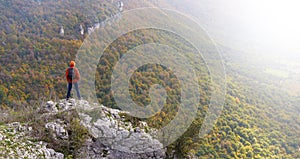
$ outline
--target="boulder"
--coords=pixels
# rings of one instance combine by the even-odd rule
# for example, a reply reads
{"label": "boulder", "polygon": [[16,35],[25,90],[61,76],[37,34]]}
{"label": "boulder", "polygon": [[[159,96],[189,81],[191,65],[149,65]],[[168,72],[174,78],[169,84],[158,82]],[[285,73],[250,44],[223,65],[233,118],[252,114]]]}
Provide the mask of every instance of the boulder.
{"label": "boulder", "polygon": [[52,122],[47,123],[45,126],[45,128],[51,130],[50,132],[53,132],[52,135],[53,138],[57,140],[60,139],[68,139],[69,136],[67,130],[64,128],[66,128],[66,124],[63,123],[65,122],[59,119],[58,119]]}

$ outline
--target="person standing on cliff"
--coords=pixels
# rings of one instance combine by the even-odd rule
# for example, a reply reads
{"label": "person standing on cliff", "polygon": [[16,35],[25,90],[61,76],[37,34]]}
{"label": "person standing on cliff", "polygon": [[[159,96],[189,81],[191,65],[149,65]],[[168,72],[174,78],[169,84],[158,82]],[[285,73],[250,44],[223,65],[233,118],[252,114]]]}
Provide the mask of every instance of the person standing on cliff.
{"label": "person standing on cliff", "polygon": [[81,98],[80,92],[78,84],[78,82],[80,79],[80,75],[79,71],[75,66],[75,62],[73,61],[70,62],[70,66],[66,71],[66,77],[68,84],[68,90],[66,99],[68,100],[70,97],[73,84],[74,85],[76,90],[78,99],[80,100]]}

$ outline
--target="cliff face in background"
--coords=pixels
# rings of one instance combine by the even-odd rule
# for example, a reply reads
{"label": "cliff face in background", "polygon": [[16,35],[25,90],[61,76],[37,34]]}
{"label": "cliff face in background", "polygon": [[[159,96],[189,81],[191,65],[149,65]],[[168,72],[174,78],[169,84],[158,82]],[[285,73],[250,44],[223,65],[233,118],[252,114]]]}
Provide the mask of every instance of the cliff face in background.
{"label": "cliff face in background", "polygon": [[[152,137],[151,134],[155,133],[155,129],[149,128],[146,122],[138,122],[134,124],[126,119],[126,112],[97,105],[90,105],[87,101],[81,100],[79,101],[72,99],[68,101],[62,100],[57,103],[49,101],[39,109],[40,116],[39,120],[45,121],[38,127],[31,127],[29,122],[25,124],[15,123],[0,126],[0,142],[1,144],[0,149],[1,153],[0,157],[4,157],[13,156],[17,158],[62,158],[67,157],[66,154],[78,158],[108,158],[113,159],[128,158],[166,158],[165,150],[160,142]],[[63,145],[68,145],[69,149],[74,143],[76,146],[72,154],[62,152],[64,149]],[[44,131],[42,136],[36,138],[35,134],[38,129]],[[77,114],[75,107],[79,109],[84,109],[85,114],[81,110],[78,117]],[[77,119],[77,125],[74,124],[74,119]],[[71,119],[70,122],[65,119]],[[52,148],[56,149],[57,153]],[[42,139],[46,141],[39,141]],[[74,135],[76,132],[76,138]],[[44,142],[51,141],[49,143]]]}

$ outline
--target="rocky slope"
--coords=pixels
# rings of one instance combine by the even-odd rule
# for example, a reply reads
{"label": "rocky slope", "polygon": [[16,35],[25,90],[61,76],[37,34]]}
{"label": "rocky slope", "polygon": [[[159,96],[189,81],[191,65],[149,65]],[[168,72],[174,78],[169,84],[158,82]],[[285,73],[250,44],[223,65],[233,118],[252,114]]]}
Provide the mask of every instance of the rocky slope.
{"label": "rocky slope", "polygon": [[[2,125],[0,128],[0,157],[7,158],[8,156],[12,158],[64,158],[68,157],[81,158],[106,158],[110,159],[129,158],[165,158],[165,150],[160,142],[152,137],[155,132],[155,129],[149,128],[146,122],[141,122],[131,123],[128,119],[126,113],[118,110],[108,108],[104,106],[95,104],[91,105],[87,101],[81,100],[79,101],[72,99],[68,101],[62,100],[57,103],[52,101],[49,101],[38,110],[41,114],[38,120],[45,121],[42,128],[37,128],[31,127],[26,124],[14,123],[6,125]],[[63,154],[63,150],[59,149],[55,144],[61,144],[72,145],[74,138],[74,134],[79,134],[83,129],[86,129],[88,133],[81,141],[80,146],[75,149],[71,155],[67,156]],[[47,143],[43,141],[37,140],[32,135],[35,129],[45,129],[44,136],[38,139],[48,139]],[[66,120],[68,118],[79,118],[79,128],[74,127],[70,121]],[[78,115],[74,116],[74,111]],[[81,138],[81,136],[76,136],[77,138]]]}
{"label": "rocky slope", "polygon": [[61,153],[56,152],[52,149],[46,148],[47,144],[45,142],[39,141],[41,142],[36,142],[30,141],[30,138],[26,135],[32,131],[31,127],[24,126],[17,122],[6,125],[1,125],[0,128],[0,158],[36,158],[63,159],[64,155]]}

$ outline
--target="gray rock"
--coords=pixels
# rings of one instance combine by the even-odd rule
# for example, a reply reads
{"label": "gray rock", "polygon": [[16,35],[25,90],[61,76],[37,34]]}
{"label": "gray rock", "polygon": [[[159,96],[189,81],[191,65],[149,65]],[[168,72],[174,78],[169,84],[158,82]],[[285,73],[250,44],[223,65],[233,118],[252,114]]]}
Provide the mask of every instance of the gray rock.
{"label": "gray rock", "polygon": [[[82,147],[76,151],[78,158],[121,159],[130,159],[135,158],[139,159],[150,158],[165,158],[166,151],[163,146],[152,134],[155,134],[156,129],[149,128],[147,122],[140,122],[135,125],[125,120],[125,117],[120,115],[121,112],[123,114],[128,112],[126,112],[114,109],[108,108],[102,105],[90,105],[86,100],[79,100],[72,99],[68,100],[62,100],[57,103],[49,101],[42,108],[46,110],[47,113],[43,114],[45,118],[51,120],[44,125],[46,129],[50,130],[52,137],[57,140],[63,140],[63,142],[70,142],[70,137],[66,128],[69,123],[60,119],[53,119],[55,115],[61,112],[71,115],[72,109],[76,109],[81,120],[81,125],[89,130],[89,138],[84,142]],[[8,150],[6,154],[8,154],[16,152],[16,158],[38,158],[42,155],[49,159],[63,159],[64,155],[46,147],[46,144],[42,142],[33,142],[27,141],[21,142],[19,140],[21,146],[14,150]],[[8,126],[16,137],[23,134],[18,132],[28,132],[32,129],[19,123],[13,123]],[[0,132],[0,142],[8,138]],[[15,141],[10,139],[6,142],[13,142]],[[31,151],[22,148],[27,147]]]}
{"label": "gray rock", "polygon": [[55,120],[57,121],[47,123],[45,126],[46,129],[48,129],[52,130],[53,134],[52,133],[53,138],[58,139],[68,139],[69,136],[68,133],[65,128],[66,126],[63,121],[59,120]]}
{"label": "gray rock", "polygon": [[[87,111],[87,113],[80,112],[79,116],[80,114],[82,124],[87,128],[88,128],[90,133],[96,141],[90,141],[86,143],[86,147],[78,151],[78,154],[81,154],[82,158],[100,158],[117,159],[122,158],[126,159],[137,158],[165,158],[166,151],[163,147],[162,143],[152,137],[150,134],[146,133],[148,131],[155,132],[155,130],[148,127],[148,124],[145,122],[140,122],[138,127],[133,127],[132,123],[128,122],[124,122],[124,118],[118,114],[122,113],[126,113],[119,110],[109,108],[101,106],[96,109],[90,110],[93,112],[99,112],[99,116],[97,118],[89,116]],[[150,129],[145,132],[145,128]]]}
{"label": "gray rock", "polygon": [[[9,156],[11,158],[41,158],[41,156],[45,156],[46,159],[63,159],[64,155],[60,153],[56,152],[52,149],[45,148],[47,147],[46,146],[43,142],[32,142],[30,141],[28,136],[27,135],[31,130],[31,128],[21,124],[17,122],[9,124],[8,123],[5,127],[1,127],[0,132],[0,144],[1,154],[5,156]],[[9,145],[11,145],[16,145],[13,147]]]}
{"label": "gray rock", "polygon": [[[73,107],[77,105],[76,104],[80,102],[81,101],[76,101],[75,99],[71,99],[67,100],[63,99],[58,102],[58,104],[52,101],[48,101],[45,106],[45,107],[41,108],[46,112],[50,113],[55,114],[59,112],[67,111],[75,108]],[[80,103],[79,105],[81,105]]]}
{"label": "gray rock", "polygon": [[66,104],[62,102],[58,104],[59,111],[60,110],[64,110],[68,109],[67,104]]}
{"label": "gray rock", "polygon": [[46,104],[46,106],[52,107],[51,106],[55,105],[55,102],[51,101],[48,101]]}
{"label": "gray rock", "polygon": [[42,150],[44,152],[45,156],[46,159],[64,159],[64,155],[60,153],[56,152],[52,149],[48,149],[46,148]]}
{"label": "gray rock", "polygon": [[58,112],[58,110],[56,106],[56,103],[52,101],[48,101],[46,104],[46,107],[45,105],[44,110],[47,112],[54,113]]}

